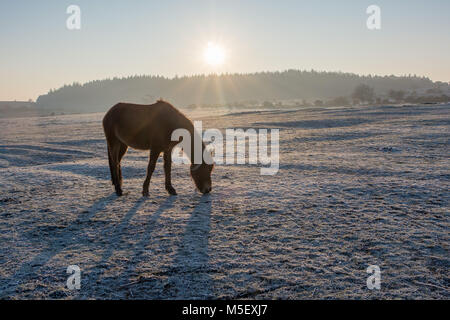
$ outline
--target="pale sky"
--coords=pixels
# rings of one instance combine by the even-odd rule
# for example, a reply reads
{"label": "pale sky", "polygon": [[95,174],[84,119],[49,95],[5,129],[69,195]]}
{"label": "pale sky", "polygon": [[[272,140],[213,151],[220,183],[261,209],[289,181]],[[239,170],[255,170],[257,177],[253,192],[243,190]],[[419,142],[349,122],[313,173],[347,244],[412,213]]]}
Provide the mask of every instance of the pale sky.
{"label": "pale sky", "polygon": [[[292,69],[353,72],[359,74],[400,75],[415,74],[446,82],[450,81],[450,0],[369,0],[274,1],[252,0],[203,1],[189,0],[182,1],[114,0],[57,0],[0,0],[0,100],[33,100],[50,89],[77,82],[140,74],[172,76],[219,72],[236,72],[240,73]],[[215,43],[224,50],[223,65],[209,66],[203,54],[209,43]],[[67,7],[73,3],[81,8],[81,29],[73,31],[66,29]],[[366,8],[374,3],[381,8],[381,30],[368,30]]]}

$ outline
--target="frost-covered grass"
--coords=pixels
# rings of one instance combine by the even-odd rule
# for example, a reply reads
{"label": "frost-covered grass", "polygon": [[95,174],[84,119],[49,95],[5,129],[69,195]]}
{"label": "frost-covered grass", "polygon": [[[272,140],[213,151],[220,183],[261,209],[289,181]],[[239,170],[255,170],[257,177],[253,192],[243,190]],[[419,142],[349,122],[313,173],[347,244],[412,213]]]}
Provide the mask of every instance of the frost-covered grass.
{"label": "frost-covered grass", "polygon": [[[179,195],[170,197],[165,191],[162,163],[158,163],[151,185],[150,198],[141,198],[141,192],[148,154],[130,150],[123,160],[124,196],[119,198],[112,192],[101,123],[102,114],[6,119],[0,121],[0,298],[77,299],[140,299],[231,298],[296,299],[449,298],[449,254],[450,106],[428,106],[258,111],[209,116],[191,114],[192,119],[203,120],[203,128],[280,128],[280,172],[274,176],[260,176],[258,167],[249,165],[217,166],[213,173],[213,193],[204,197],[195,190],[186,165],[174,165],[173,183]],[[81,267],[81,289],[73,291],[66,289],[66,269],[70,264]],[[381,290],[368,290],[366,267],[375,264],[381,267]]]}

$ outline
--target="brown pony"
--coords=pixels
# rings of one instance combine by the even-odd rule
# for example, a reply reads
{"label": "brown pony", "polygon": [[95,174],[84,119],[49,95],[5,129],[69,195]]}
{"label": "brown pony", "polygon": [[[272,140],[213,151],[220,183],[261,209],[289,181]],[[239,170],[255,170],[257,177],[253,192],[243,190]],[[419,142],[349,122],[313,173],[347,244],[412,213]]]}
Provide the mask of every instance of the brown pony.
{"label": "brown pony", "polygon": [[[171,183],[171,174],[172,150],[174,146],[181,142],[182,138],[178,141],[171,141],[172,132],[177,129],[182,128],[190,132],[192,141],[195,133],[192,122],[177,109],[165,101],[160,100],[153,105],[143,105],[124,103],[119,103],[113,106],[106,114],[103,119],[103,126],[107,142],[109,163],[111,174],[112,183],[118,196],[122,196],[122,176],[120,162],[129,147],[140,150],[150,150],[150,154],[146,178],[143,185],[143,196],[148,196],[149,183],[159,155],[163,153],[165,177],[165,187],[169,194],[176,196],[176,192]],[[205,163],[203,159],[201,165],[192,164],[190,168],[191,175],[199,191],[208,194],[211,190],[211,173],[214,165]],[[193,147],[192,152],[187,155],[193,164]],[[205,146],[202,142],[202,155]]]}

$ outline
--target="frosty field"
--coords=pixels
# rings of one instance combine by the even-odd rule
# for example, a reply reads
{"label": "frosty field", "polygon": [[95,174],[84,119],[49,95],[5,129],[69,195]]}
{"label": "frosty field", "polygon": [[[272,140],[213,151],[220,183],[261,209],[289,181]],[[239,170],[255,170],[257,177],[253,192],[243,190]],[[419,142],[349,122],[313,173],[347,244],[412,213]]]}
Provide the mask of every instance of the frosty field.
{"label": "frosty field", "polygon": [[[213,172],[213,189],[211,195],[200,195],[190,178],[188,165],[173,165],[172,182],[179,195],[170,197],[165,191],[162,161],[160,157],[150,184],[150,198],[140,196],[149,155],[129,149],[122,163],[125,196],[117,198],[111,185],[104,136],[101,124],[102,114],[0,119],[0,299],[32,298],[43,299],[213,299],[236,298],[261,299],[337,299],[450,298],[449,253],[450,105],[296,109],[252,111],[221,110],[213,116],[197,112],[185,113],[193,120],[203,120],[203,128],[280,128],[280,170],[275,176],[261,176],[259,167],[254,165],[219,165]],[[381,269],[381,290],[368,290],[366,267],[377,264]],[[78,265],[81,270],[81,290],[69,290],[66,285],[68,265]]]}

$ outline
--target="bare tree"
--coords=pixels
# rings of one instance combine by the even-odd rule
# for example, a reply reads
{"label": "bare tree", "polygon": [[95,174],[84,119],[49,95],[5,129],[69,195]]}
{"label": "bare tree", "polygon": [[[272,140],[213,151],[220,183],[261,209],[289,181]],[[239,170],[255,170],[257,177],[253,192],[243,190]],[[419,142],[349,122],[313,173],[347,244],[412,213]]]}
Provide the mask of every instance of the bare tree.
{"label": "bare tree", "polygon": [[374,99],[374,89],[365,84],[359,84],[354,90],[352,97],[354,100],[358,100],[362,102],[365,102],[372,103]]}
{"label": "bare tree", "polygon": [[401,90],[396,91],[394,90],[390,90],[388,94],[390,98],[391,98],[397,101],[403,101],[403,100],[405,96],[405,92]]}

